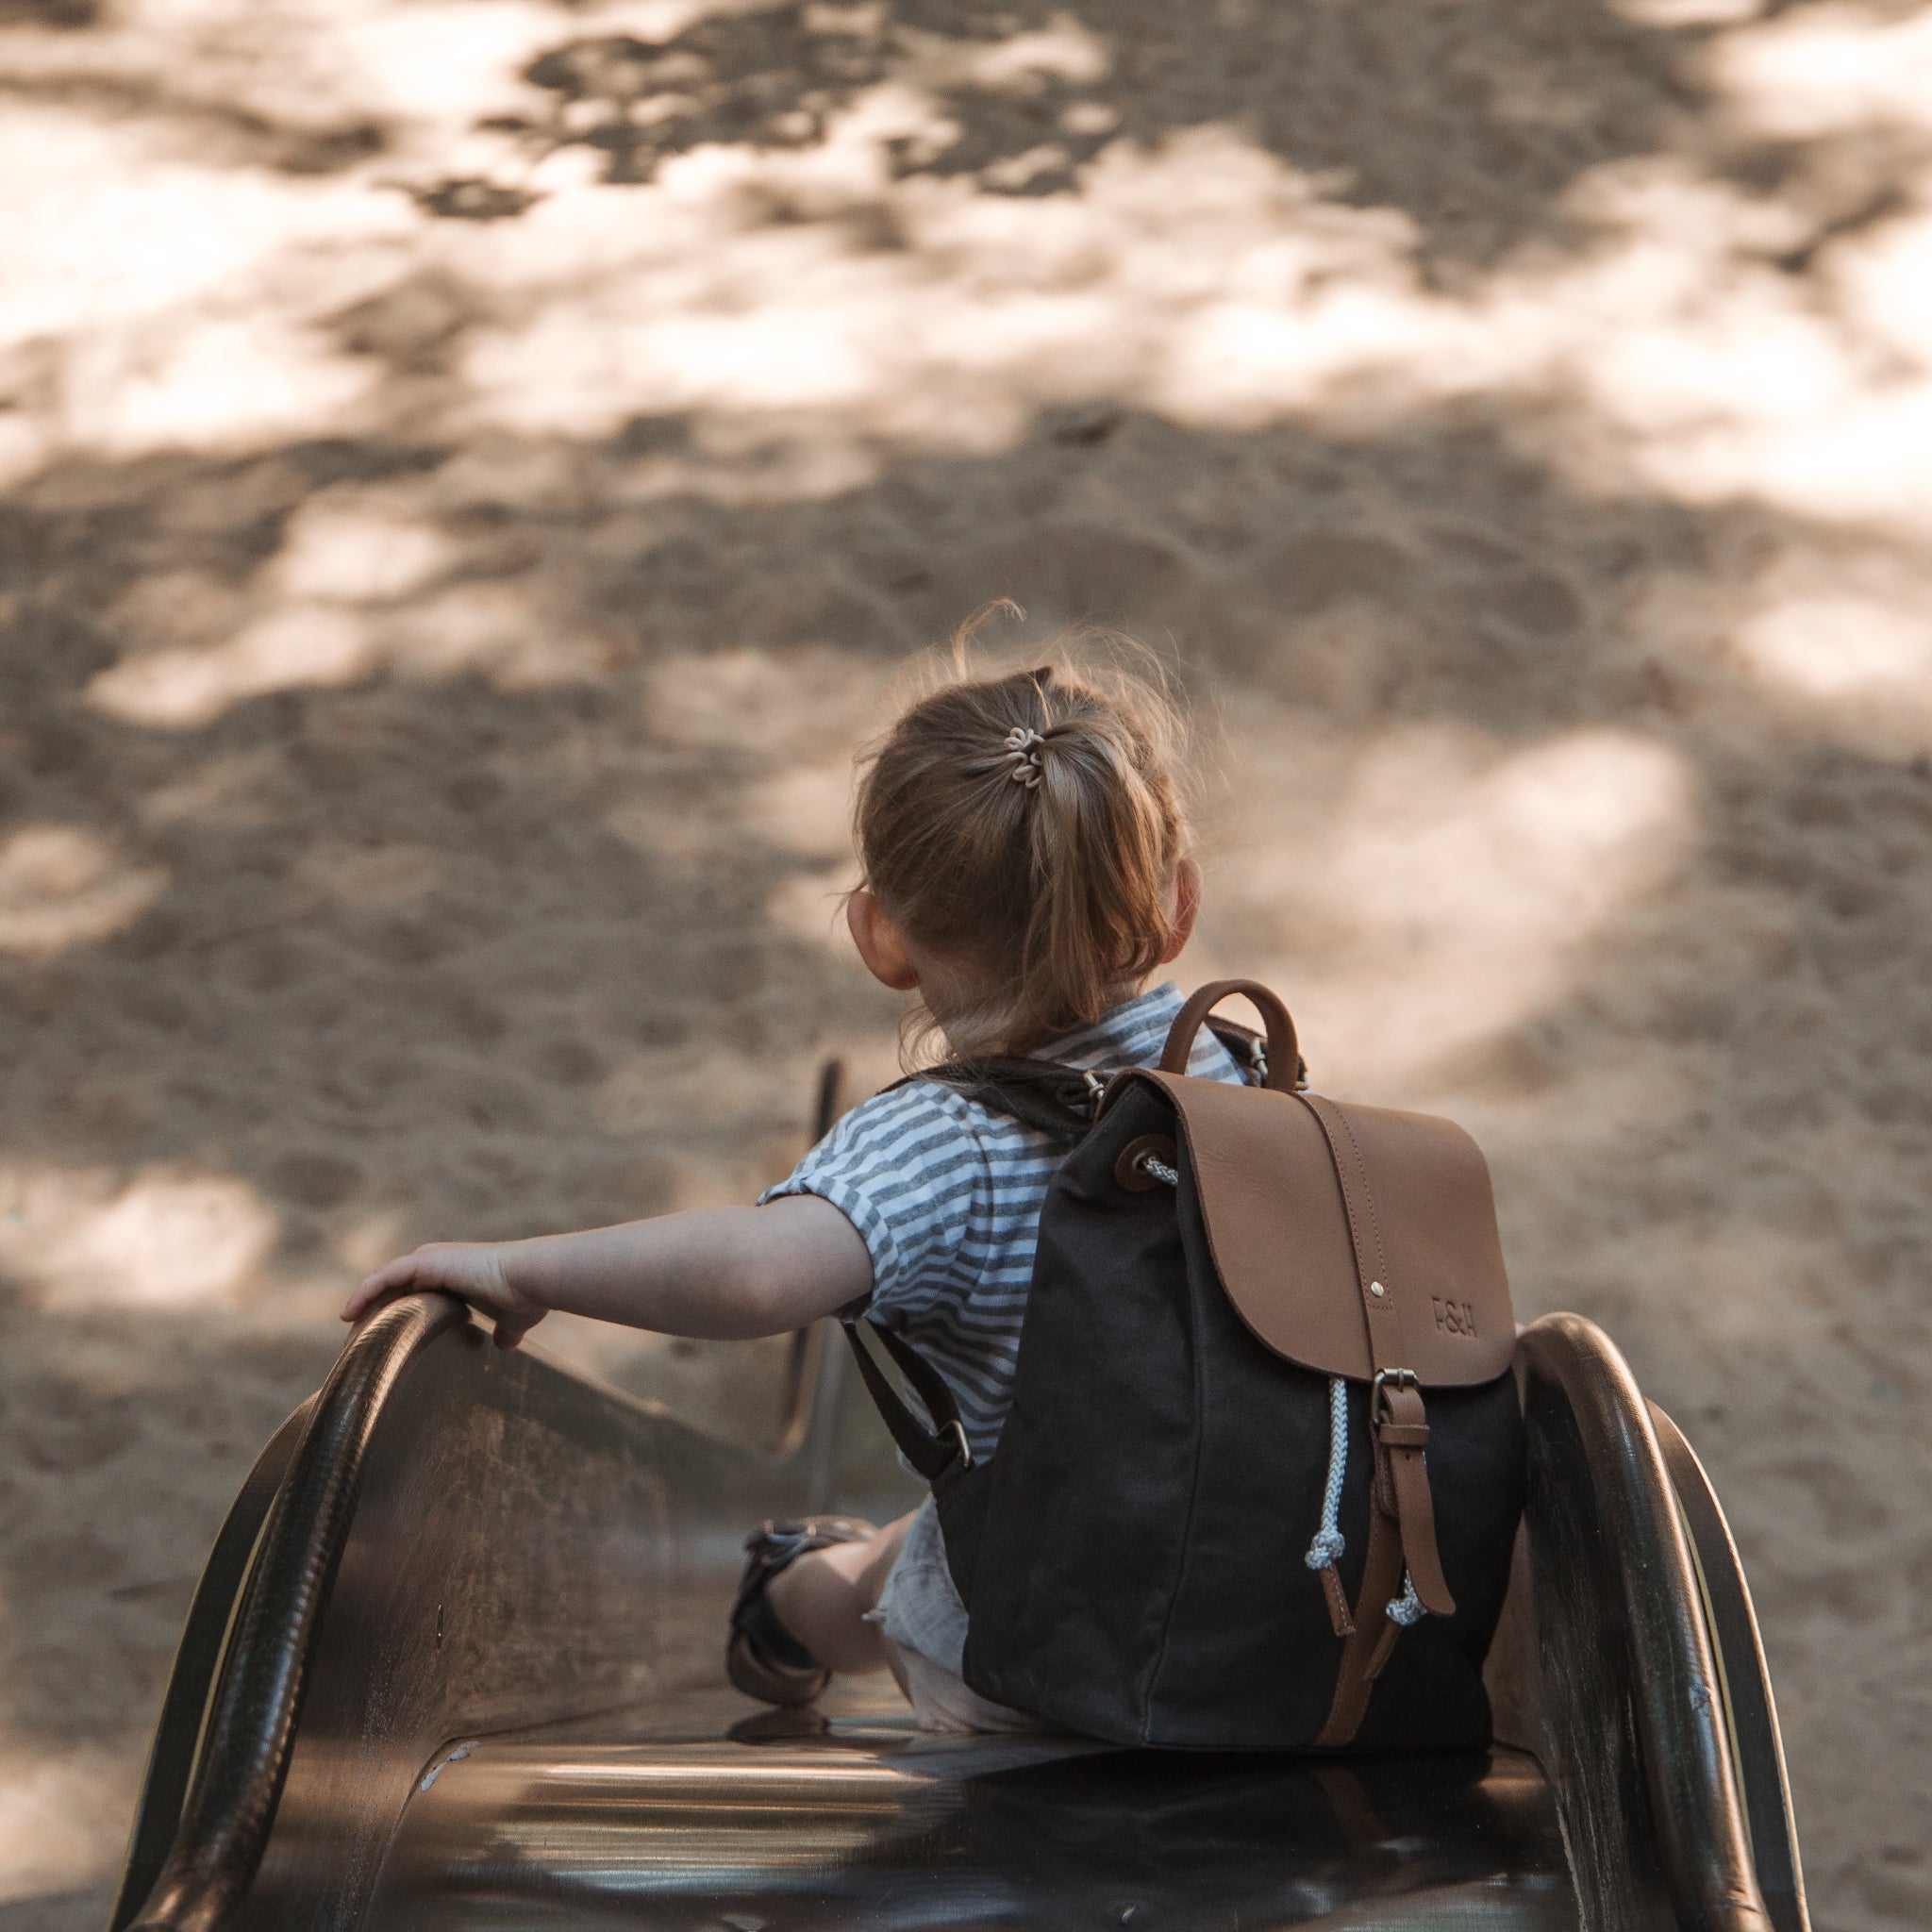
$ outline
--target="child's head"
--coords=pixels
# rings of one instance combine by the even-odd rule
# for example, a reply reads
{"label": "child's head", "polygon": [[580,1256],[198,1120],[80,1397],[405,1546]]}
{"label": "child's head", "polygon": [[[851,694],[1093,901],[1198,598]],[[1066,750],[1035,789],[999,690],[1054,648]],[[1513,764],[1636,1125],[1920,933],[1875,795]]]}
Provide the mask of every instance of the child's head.
{"label": "child's head", "polygon": [[857,831],[864,880],[846,907],[854,937],[874,974],[899,990],[918,990],[926,1011],[958,1051],[1026,1051],[1058,1033],[1096,1018],[1179,952],[1192,925],[1199,891],[1176,782],[1179,726],[1174,707],[1154,679],[1117,667],[1080,673],[1058,664],[977,681],[957,675],[912,705],[869,753],[857,802]]}

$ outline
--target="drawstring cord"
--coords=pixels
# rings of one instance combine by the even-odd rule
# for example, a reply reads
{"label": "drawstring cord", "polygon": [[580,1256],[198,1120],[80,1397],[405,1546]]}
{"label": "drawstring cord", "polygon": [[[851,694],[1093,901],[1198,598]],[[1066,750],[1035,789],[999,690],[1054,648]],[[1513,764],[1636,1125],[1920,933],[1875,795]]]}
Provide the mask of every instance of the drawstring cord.
{"label": "drawstring cord", "polygon": [[1345,1549],[1345,1540],[1339,1527],[1339,1512],[1346,1471],[1348,1437],[1348,1402],[1346,1381],[1339,1376],[1330,1378],[1330,1450],[1321,1525],[1304,1558],[1307,1569],[1318,1572],[1335,1567]]}
{"label": "drawstring cord", "polygon": [[[1329,1378],[1330,1447],[1321,1524],[1305,1556],[1306,1566],[1314,1573],[1335,1568],[1345,1550],[1345,1540],[1339,1526],[1339,1512],[1346,1474],[1348,1441],[1348,1399],[1346,1379],[1338,1376]],[[1386,1614],[1392,1623],[1407,1629],[1428,1613],[1415,1591],[1407,1566],[1404,1567],[1402,1594],[1387,1603]]]}

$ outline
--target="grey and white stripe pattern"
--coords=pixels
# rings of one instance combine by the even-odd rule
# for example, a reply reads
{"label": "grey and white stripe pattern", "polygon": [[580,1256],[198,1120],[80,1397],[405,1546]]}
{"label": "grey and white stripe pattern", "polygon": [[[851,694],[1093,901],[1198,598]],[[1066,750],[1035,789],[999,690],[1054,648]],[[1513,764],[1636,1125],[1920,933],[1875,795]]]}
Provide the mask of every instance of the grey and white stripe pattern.
{"label": "grey and white stripe pattern", "polygon": [[[1041,1207],[1062,1153],[1047,1137],[934,1082],[915,1082],[870,1099],[851,1110],[765,1200],[796,1193],[818,1194],[844,1212],[865,1242],[874,1269],[870,1314],[916,1347],[944,1377],[956,1396],[974,1456],[991,1456],[1008,1408]],[[1156,1065],[1183,998],[1169,982],[1112,1009],[1097,1022],[1038,1048],[1039,1057],[1088,1069]],[[1192,1047],[1190,1074],[1240,1084],[1243,1074],[1224,1047],[1204,1026]]]}

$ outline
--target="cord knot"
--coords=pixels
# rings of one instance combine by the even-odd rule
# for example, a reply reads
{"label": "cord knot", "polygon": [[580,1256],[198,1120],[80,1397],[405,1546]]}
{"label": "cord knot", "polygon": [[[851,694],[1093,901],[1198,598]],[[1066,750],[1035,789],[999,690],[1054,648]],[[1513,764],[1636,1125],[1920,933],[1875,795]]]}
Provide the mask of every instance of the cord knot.
{"label": "cord knot", "polygon": [[1333,1567],[1345,1552],[1345,1539],[1339,1529],[1324,1527],[1317,1533],[1305,1556],[1305,1565],[1313,1572]]}
{"label": "cord knot", "polygon": [[1404,1578],[1404,1591],[1401,1597],[1391,1601],[1386,1607],[1386,1614],[1391,1621],[1405,1628],[1411,1626],[1420,1621],[1426,1613],[1425,1607],[1417,1594],[1408,1573],[1405,1568]]}

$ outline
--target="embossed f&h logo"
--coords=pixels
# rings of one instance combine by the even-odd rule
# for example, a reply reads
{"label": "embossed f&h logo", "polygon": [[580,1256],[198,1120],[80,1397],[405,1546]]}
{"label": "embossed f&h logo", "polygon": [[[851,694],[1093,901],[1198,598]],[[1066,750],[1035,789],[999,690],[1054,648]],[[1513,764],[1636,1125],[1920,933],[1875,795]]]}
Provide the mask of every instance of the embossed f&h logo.
{"label": "embossed f&h logo", "polygon": [[1477,1333],[1474,1304],[1441,1297],[1432,1297],[1436,1326],[1458,1337],[1474,1338]]}

